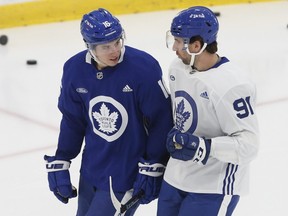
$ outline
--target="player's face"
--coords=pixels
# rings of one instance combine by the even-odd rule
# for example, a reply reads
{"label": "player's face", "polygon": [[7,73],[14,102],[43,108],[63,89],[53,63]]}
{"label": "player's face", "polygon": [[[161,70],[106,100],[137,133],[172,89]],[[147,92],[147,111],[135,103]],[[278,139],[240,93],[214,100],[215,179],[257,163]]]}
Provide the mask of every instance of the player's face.
{"label": "player's face", "polygon": [[170,31],[167,31],[166,34],[166,44],[167,48],[171,49],[176,52],[176,55],[182,60],[184,64],[190,64],[191,54],[190,56],[187,52],[188,47],[189,49],[189,40],[187,37],[186,39],[179,37],[173,36]]}
{"label": "player's face", "polygon": [[103,67],[107,66],[111,66],[112,67],[116,65],[117,64],[121,54],[121,49],[123,46],[123,39],[120,38],[118,39],[108,43],[96,45],[92,51],[101,63]]}
{"label": "player's face", "polygon": [[181,59],[183,63],[188,65],[190,64],[191,56],[192,55],[188,54],[187,49],[189,49],[190,48],[186,46],[188,46],[183,39],[183,38],[178,37],[174,37],[174,41],[173,45],[172,50],[175,51],[177,56]]}

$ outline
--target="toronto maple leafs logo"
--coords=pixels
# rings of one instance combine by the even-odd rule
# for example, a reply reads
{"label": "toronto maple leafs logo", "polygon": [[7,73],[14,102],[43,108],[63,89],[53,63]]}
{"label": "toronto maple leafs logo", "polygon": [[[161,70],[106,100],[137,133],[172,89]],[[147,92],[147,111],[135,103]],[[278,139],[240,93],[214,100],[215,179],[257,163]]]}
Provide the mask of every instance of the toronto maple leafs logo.
{"label": "toronto maple leafs logo", "polygon": [[175,107],[174,112],[175,110],[175,121],[177,129],[183,132],[190,131],[188,132],[194,133],[197,127],[198,123],[198,111],[197,106],[192,96],[185,91],[181,90],[175,92],[175,100],[174,98]]}
{"label": "toronto maple leafs logo", "polygon": [[177,103],[176,112],[176,126],[178,130],[183,131],[184,131],[184,124],[187,120],[190,117],[191,113],[187,111],[185,111],[185,106],[183,98],[178,105]]}
{"label": "toronto maple leafs logo", "polygon": [[104,103],[101,105],[100,112],[93,112],[93,116],[98,123],[99,125],[99,130],[104,132],[108,134],[116,131],[117,130],[116,126],[116,122],[118,117],[118,113],[116,112],[112,112],[110,115],[110,111]]}
{"label": "toronto maple leafs logo", "polygon": [[127,126],[128,122],[128,115],[126,110],[121,103],[110,97],[104,96],[98,96],[89,101],[89,117],[93,128],[93,132],[109,142],[111,142],[119,138],[124,132]]}

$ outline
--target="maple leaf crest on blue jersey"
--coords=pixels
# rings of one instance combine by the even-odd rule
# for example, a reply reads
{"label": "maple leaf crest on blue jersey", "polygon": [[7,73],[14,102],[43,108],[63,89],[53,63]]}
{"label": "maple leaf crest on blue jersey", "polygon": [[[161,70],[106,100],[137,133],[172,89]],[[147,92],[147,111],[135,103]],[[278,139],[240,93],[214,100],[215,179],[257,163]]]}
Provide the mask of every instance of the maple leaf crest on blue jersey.
{"label": "maple leaf crest on blue jersey", "polygon": [[90,120],[93,126],[94,133],[98,135],[104,139],[108,141],[114,141],[122,135],[126,128],[128,120],[128,115],[126,110],[123,105],[114,99],[110,97],[104,96],[94,97],[90,102]]}
{"label": "maple leaf crest on blue jersey", "polygon": [[117,112],[111,112],[110,114],[110,111],[104,102],[101,106],[100,111],[101,112],[96,112],[96,111],[92,113],[95,119],[99,124],[99,130],[104,132],[108,134],[117,131],[116,124],[118,117],[119,116]]}

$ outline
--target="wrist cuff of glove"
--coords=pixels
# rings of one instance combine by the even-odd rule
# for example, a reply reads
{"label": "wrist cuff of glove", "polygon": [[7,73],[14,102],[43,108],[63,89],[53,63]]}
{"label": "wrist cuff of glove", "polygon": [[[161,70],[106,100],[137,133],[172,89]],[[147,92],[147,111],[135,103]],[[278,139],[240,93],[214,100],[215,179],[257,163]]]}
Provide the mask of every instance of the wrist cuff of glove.
{"label": "wrist cuff of glove", "polygon": [[206,164],[210,154],[211,146],[211,139],[208,139],[200,138],[199,146],[195,155],[193,159],[193,161],[198,163],[200,162],[204,165]]}
{"label": "wrist cuff of glove", "polygon": [[165,166],[163,164],[159,163],[151,163],[142,159],[141,159],[139,163],[138,164],[139,169],[139,173],[145,175],[153,177],[157,177],[162,176],[165,170]]}
{"label": "wrist cuff of glove", "polygon": [[46,171],[49,172],[53,172],[65,170],[68,170],[70,167],[71,162],[70,161],[60,160],[55,160],[55,157],[51,157],[46,155],[45,154],[44,159],[46,162]]}

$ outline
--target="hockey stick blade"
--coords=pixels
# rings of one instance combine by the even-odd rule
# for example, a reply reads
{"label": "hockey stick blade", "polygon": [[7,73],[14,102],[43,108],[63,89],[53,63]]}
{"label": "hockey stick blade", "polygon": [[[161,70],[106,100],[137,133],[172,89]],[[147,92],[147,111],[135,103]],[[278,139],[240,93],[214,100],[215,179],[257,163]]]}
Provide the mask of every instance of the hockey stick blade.
{"label": "hockey stick blade", "polygon": [[129,200],[124,204],[121,204],[120,212],[119,216],[120,215],[127,211],[128,210],[140,200],[144,195],[144,191],[142,190],[141,190],[136,194]]}

